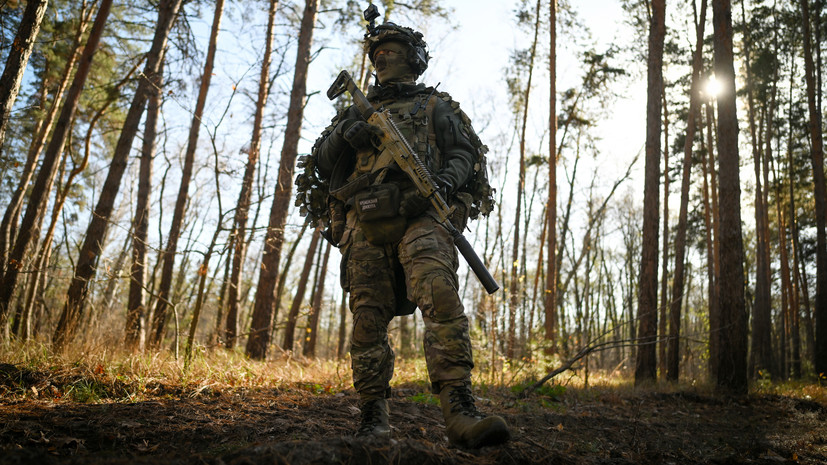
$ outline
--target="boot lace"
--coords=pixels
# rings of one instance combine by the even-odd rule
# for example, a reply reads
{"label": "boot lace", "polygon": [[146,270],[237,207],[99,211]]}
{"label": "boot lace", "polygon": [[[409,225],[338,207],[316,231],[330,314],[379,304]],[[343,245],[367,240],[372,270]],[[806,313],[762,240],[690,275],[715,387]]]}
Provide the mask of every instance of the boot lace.
{"label": "boot lace", "polygon": [[449,402],[451,406],[451,412],[479,418],[483,418],[486,416],[476,409],[474,398],[468,386],[463,384],[464,385],[452,386],[449,395]]}

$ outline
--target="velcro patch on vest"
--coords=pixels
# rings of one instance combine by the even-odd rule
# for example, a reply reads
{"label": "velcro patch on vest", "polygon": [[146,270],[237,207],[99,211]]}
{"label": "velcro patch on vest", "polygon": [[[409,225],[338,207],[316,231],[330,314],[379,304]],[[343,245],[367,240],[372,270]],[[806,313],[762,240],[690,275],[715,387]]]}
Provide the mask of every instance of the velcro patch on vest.
{"label": "velcro patch on vest", "polygon": [[371,197],[369,198],[364,198],[359,200],[359,207],[363,212],[375,210],[379,207],[379,197]]}
{"label": "velcro patch on vest", "polygon": [[399,188],[394,184],[381,184],[375,185],[357,194],[354,198],[354,204],[359,220],[363,222],[380,220],[397,217],[400,203]]}

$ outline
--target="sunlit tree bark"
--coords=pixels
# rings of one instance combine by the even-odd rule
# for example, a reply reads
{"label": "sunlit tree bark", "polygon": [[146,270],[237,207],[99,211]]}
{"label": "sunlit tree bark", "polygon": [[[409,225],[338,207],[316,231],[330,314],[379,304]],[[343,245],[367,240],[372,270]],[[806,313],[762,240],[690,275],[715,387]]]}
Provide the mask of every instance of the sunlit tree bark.
{"label": "sunlit tree bark", "polygon": [[224,4],[223,0],[216,1],[213,20],[208,49],[202,74],[195,108],[190,126],[188,141],[184,157],[184,162],[180,184],[163,258],[162,272],[159,284],[158,298],[153,317],[153,327],[150,344],[156,346],[160,344],[163,338],[168,306],[170,302],[170,290],[172,282],[173,268],[189,195],[189,186],[192,178],[195,160],[195,156],[204,110],[212,76],[217,45],[217,38],[220,27]]}
{"label": "sunlit tree bark", "polygon": [[556,147],[557,131],[556,46],[557,0],[549,0],[549,11],[550,48],[549,57],[550,86],[549,95],[549,150],[548,197],[546,205],[546,248],[548,256],[546,260],[547,267],[544,300],[544,328],[549,352],[553,353],[557,345],[557,314],[556,310],[557,290],[557,270],[556,247],[557,231],[556,227],[557,217],[557,152]]}
{"label": "sunlit tree bark", "polygon": [[292,196],[293,175],[304,112],[304,103],[306,98],[307,72],[310,61],[310,50],[319,2],[319,0],[306,0],[300,28],[294,76],[277,181],[268,225],[252,317],[251,329],[245,352],[252,358],[261,359],[265,358],[269,337],[269,329],[271,325],[275,306],[274,293],[278,277],[280,256],[284,240],[284,229]]}
{"label": "sunlit tree bark", "polygon": [[225,346],[230,349],[236,344],[239,307],[239,295],[243,265],[246,253],[247,243],[244,239],[251,199],[255,171],[257,167],[261,149],[262,122],[264,115],[264,110],[269,96],[270,78],[270,68],[274,34],[276,12],[279,2],[271,0],[268,15],[268,20],[263,58],[260,72],[258,93],[254,118],[251,141],[247,153],[247,161],[235,213],[233,230],[235,235],[232,259],[230,279],[228,283],[226,306],[227,314],[225,329]]}
{"label": "sunlit tree bark", "polygon": [[25,70],[39,32],[41,24],[47,8],[48,0],[29,0],[24,11],[21,23],[11,48],[0,79],[0,149],[2,149],[7,125],[14,103],[18,94]]}
{"label": "sunlit tree bark", "polygon": [[159,15],[152,44],[147,56],[143,74],[144,78],[140,80],[131,104],[127,113],[98,202],[93,212],[79,256],[58,325],[53,338],[53,345],[59,350],[65,347],[65,343],[72,340],[85,305],[90,280],[95,275],[97,263],[104,245],[104,237],[108,228],[110,218],[126,167],[136,133],[151,89],[151,78],[157,74],[169,34],[183,0],[163,0],[158,7]]}
{"label": "sunlit tree bark", "polygon": [[16,287],[21,265],[31,242],[34,238],[34,228],[40,221],[44,212],[46,199],[51,191],[64,146],[68,137],[82,89],[87,78],[111,8],[112,0],[102,0],[94,23],[81,56],[77,70],[73,79],[54,129],[29,199],[26,211],[23,217],[17,238],[9,256],[8,264],[0,286],[0,328],[5,319],[11,299]]}

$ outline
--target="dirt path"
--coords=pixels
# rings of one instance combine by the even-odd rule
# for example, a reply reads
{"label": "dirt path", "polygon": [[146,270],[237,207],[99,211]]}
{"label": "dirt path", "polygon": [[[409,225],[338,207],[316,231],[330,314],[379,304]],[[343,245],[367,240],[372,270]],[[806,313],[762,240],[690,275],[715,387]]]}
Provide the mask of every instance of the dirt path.
{"label": "dirt path", "polygon": [[731,464],[827,464],[827,407],[812,401],[775,396],[753,396],[739,403],[691,393],[632,393],[606,389],[569,392],[556,399],[539,396],[521,402],[509,394],[488,392],[477,404],[483,411],[497,411],[509,421],[514,439],[505,446],[471,451],[448,446],[438,407],[421,386],[402,386],[391,401],[392,441],[363,441],[348,437],[358,422],[357,398],[352,392],[326,393],[318,385],[273,389],[202,389],[179,392],[156,385],[151,400],[84,403],[59,398],[59,388],[37,389],[36,381],[17,378],[15,392],[36,387],[39,399],[0,394],[0,464],[51,463],[123,464],[127,463],[234,464],[412,464],[507,464],[530,463],[590,464],[681,464],[704,463]]}

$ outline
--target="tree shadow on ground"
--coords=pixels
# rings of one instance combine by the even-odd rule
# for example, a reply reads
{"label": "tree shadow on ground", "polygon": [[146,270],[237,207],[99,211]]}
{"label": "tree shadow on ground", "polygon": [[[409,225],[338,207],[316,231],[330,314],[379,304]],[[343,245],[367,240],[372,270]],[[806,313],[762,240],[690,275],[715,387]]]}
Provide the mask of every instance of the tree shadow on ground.
{"label": "tree shadow on ground", "polygon": [[[827,463],[827,408],[816,402],[780,396],[753,395],[741,401],[687,393],[630,392],[605,388],[598,391],[570,392],[557,399],[540,395],[520,400],[506,390],[489,389],[477,403],[481,410],[501,414],[509,423],[514,439],[504,446],[472,450],[459,449],[448,444],[439,407],[422,385],[399,386],[390,402],[393,439],[388,441],[364,440],[351,437],[357,426],[359,415],[357,396],[352,391],[329,393],[315,385],[296,385],[285,388],[261,389],[237,388],[185,390],[158,385],[148,391],[149,400],[134,402],[125,397],[98,399],[95,404],[67,401],[65,397],[51,396],[48,387],[38,397],[0,394],[0,464],[36,463],[53,464],[76,463],[100,464],[157,463],[233,465],[272,464],[336,464],[389,463],[404,465],[449,464],[702,464]],[[15,392],[24,392],[42,380],[35,377],[16,377]]]}

